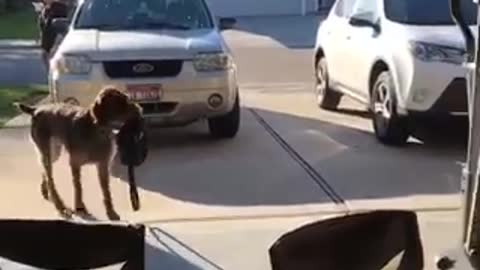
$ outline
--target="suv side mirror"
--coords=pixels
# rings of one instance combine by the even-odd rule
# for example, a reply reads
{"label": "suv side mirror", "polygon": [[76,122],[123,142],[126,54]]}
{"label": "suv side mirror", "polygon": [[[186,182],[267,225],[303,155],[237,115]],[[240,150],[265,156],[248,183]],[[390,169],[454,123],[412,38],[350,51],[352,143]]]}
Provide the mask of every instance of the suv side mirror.
{"label": "suv side mirror", "polygon": [[59,34],[66,34],[68,31],[69,26],[70,22],[68,18],[54,18],[52,22],[52,26],[55,32],[56,32]]}
{"label": "suv side mirror", "polygon": [[364,27],[370,27],[377,33],[379,33],[381,31],[380,24],[378,23],[360,16],[355,16],[355,15],[351,17],[349,21],[349,24],[353,26]]}
{"label": "suv side mirror", "polygon": [[220,18],[219,21],[219,26],[220,30],[224,30],[233,29],[236,23],[237,22],[235,18]]}

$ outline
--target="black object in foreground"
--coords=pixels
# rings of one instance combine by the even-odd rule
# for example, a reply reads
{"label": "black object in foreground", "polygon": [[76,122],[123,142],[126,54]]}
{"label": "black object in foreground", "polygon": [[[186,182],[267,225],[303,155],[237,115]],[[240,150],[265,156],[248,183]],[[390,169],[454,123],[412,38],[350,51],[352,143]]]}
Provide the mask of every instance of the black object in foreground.
{"label": "black object in foreground", "polygon": [[135,167],[140,166],[146,160],[148,153],[147,137],[143,118],[134,118],[124,124],[117,135],[117,144],[121,163],[128,167],[128,177],[130,192],[130,198],[133,210],[137,211],[140,209],[140,205],[135,176]]}
{"label": "black object in foreground", "polygon": [[422,270],[424,265],[423,256],[423,249],[420,237],[416,214],[409,211],[375,211],[373,212],[346,216],[330,219],[307,225],[286,234],[276,241],[270,249],[270,257],[273,270],[284,270],[288,269],[305,270],[323,269],[336,270],[347,270],[351,269],[362,270],[380,270],[390,262],[395,256],[404,251],[398,270]]}
{"label": "black object in foreground", "polygon": [[134,225],[92,224],[81,224],[64,221],[16,220],[0,220],[0,256],[15,262],[34,267],[52,270],[61,269],[84,270],[116,265],[125,262],[121,270],[144,270],[144,257],[145,229],[143,225]]}

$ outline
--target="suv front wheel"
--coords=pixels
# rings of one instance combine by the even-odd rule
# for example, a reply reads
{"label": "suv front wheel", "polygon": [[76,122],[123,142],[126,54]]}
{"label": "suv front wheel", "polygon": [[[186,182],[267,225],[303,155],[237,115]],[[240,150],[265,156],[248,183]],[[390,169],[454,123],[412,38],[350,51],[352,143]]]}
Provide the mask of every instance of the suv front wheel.
{"label": "suv front wheel", "polygon": [[373,125],[376,137],[381,142],[388,145],[402,145],[406,143],[410,135],[407,117],[399,115],[397,111],[397,99],[393,81],[389,71],[384,71],[379,74],[373,86],[371,98],[371,109],[373,116]]}
{"label": "suv front wheel", "polygon": [[224,115],[211,118],[208,119],[209,130],[211,135],[217,138],[231,138],[235,137],[238,132],[240,125],[240,105],[239,98],[238,94],[237,94],[233,108],[231,111]]}

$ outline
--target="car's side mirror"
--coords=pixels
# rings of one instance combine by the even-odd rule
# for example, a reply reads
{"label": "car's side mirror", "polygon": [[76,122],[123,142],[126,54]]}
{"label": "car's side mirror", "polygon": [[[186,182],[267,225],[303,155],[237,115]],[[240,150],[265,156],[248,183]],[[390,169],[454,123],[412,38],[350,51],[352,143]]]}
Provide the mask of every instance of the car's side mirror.
{"label": "car's side mirror", "polygon": [[412,211],[388,210],[384,211],[376,211],[333,218],[306,225],[283,235],[273,244],[269,251],[272,270],[289,269],[305,270],[310,269],[346,269],[369,270],[380,270],[391,265],[393,260],[403,252],[398,267],[390,269],[407,270],[421,270],[424,266],[423,250],[416,213]]}
{"label": "car's side mirror", "polygon": [[349,24],[353,26],[364,27],[370,27],[377,33],[379,33],[381,29],[380,28],[380,24],[371,20],[364,18],[363,18],[360,16],[352,16],[349,21]]}
{"label": "car's side mirror", "polygon": [[219,26],[220,30],[224,30],[233,29],[236,23],[237,22],[235,18],[220,18],[219,21]]}
{"label": "car's side mirror", "polygon": [[52,26],[55,32],[59,34],[66,34],[68,31],[70,20],[67,18],[54,18],[52,22]]}

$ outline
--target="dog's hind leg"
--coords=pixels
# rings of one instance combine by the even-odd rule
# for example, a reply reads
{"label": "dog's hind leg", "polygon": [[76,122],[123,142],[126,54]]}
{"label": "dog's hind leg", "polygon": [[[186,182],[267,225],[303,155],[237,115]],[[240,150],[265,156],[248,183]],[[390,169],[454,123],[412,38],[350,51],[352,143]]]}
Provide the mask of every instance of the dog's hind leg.
{"label": "dog's hind leg", "polygon": [[105,207],[107,215],[110,220],[119,220],[120,218],[119,216],[114,209],[112,201],[110,187],[109,164],[108,162],[101,162],[97,164],[97,168],[98,176],[103,197]]}
{"label": "dog's hind leg", "polygon": [[41,191],[41,193],[43,197],[45,200],[49,200],[49,195],[47,183],[47,177],[45,173],[42,173]]}
{"label": "dog's hind leg", "polygon": [[70,210],[66,208],[64,203],[59,195],[54,182],[52,172],[52,165],[48,157],[46,157],[42,160],[45,171],[46,184],[48,191],[48,193],[49,197],[57,210],[62,216],[66,218],[70,218],[72,214]]}
{"label": "dog's hind leg", "polygon": [[[57,143],[54,139],[50,139],[50,147],[49,151],[50,157],[50,161],[53,166],[54,161],[55,162],[59,159],[61,152],[61,144]],[[45,200],[49,200],[49,192],[47,182],[48,177],[47,176],[45,172],[43,174],[42,172],[41,193],[42,195]],[[36,147],[37,152],[38,152],[40,157],[43,157],[44,154],[42,150]],[[39,161],[43,164],[42,160]],[[32,136],[32,140],[35,141],[33,138]]]}
{"label": "dog's hind leg", "polygon": [[53,174],[53,162],[59,157],[59,152],[57,152],[58,146],[51,147],[55,144],[51,144],[49,139],[45,139],[42,143],[38,143],[41,156],[41,161],[44,171],[42,180],[44,181],[41,186],[43,191],[45,185],[47,191],[48,197],[52,202],[59,213],[61,215],[66,218],[70,218],[72,214],[70,210],[66,208],[64,203],[59,195],[54,183]]}

